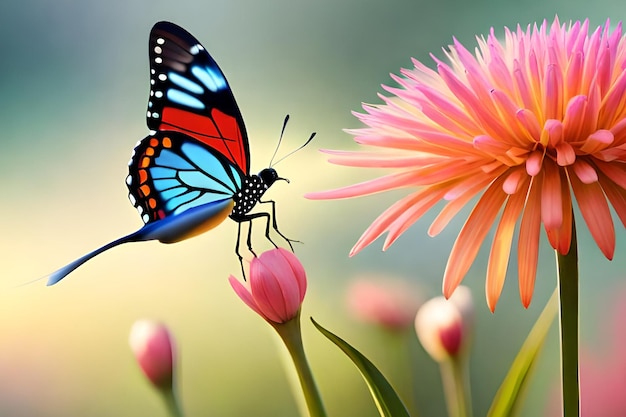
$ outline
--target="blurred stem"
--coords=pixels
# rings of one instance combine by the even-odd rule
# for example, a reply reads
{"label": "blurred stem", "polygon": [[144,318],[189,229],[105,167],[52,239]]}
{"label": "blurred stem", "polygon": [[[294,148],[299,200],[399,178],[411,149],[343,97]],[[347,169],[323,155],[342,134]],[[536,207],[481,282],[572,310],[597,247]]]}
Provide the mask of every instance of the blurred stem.
{"label": "blurred stem", "polygon": [[415,337],[415,333],[406,328],[395,331],[386,331],[394,341],[394,349],[396,353],[394,364],[395,370],[398,375],[400,388],[403,392],[401,393],[407,408],[412,416],[417,416],[416,395],[415,368],[415,353],[419,348],[413,344],[418,341]]}
{"label": "blurred stem", "polygon": [[579,283],[576,230],[573,218],[572,220],[572,237],[569,252],[563,255],[556,251],[558,271],[558,276],[560,311],[561,355],[561,360],[563,413],[564,417],[579,417],[579,393],[578,348],[579,338],[578,333]]}
{"label": "blurred stem", "polygon": [[461,355],[457,357],[452,357],[440,363],[442,378],[449,417],[471,417],[472,415],[469,391],[469,380],[468,376],[466,355]]}
{"label": "blurred stem", "polygon": [[177,396],[172,386],[168,388],[164,388],[160,390],[163,395],[162,396],[164,400],[168,414],[173,417],[184,417],[182,410],[178,402]]}
{"label": "blurred stem", "polygon": [[300,317],[300,312],[296,317],[285,323],[270,323],[276,330],[280,336],[288,350],[295,366],[304,396],[309,412],[310,417],[327,417],[324,408],[304,351],[301,334]]}

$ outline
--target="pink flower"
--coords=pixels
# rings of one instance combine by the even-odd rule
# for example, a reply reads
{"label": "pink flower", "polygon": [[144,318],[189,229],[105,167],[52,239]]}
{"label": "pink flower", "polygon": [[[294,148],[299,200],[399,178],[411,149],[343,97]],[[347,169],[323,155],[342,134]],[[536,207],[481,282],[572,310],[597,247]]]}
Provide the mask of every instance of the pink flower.
{"label": "pink flower", "polygon": [[258,257],[253,258],[250,265],[249,286],[245,286],[233,276],[228,277],[230,284],[240,298],[251,308],[267,321],[271,323],[284,323],[296,317],[298,314],[306,292],[307,283],[305,269],[294,254],[282,248],[276,248],[263,253]]}
{"label": "pink flower", "polygon": [[132,326],[129,339],[130,347],[134,354],[137,361],[148,380],[158,388],[163,389],[171,389],[173,382],[173,343],[172,338],[166,326],[156,322],[148,320],[139,320]]}
{"label": "pink flower", "polygon": [[478,38],[478,47],[474,55],[455,39],[446,54],[450,65],[432,56],[437,67],[434,71],[415,59],[413,69],[401,71],[402,76],[392,76],[400,88],[384,87],[393,97],[382,97],[384,105],[364,105],[365,114],[355,114],[367,127],[350,130],[359,144],[375,147],[373,152],[329,151],[332,163],[356,167],[389,168],[398,171],[381,178],[335,190],[310,194],[308,198],[329,199],[354,197],[405,187],[410,193],[390,207],[371,224],[351,250],[352,256],[386,232],[385,250],[409,227],[441,200],[448,201],[431,226],[428,234],[436,236],[465,205],[478,198],[451,251],[443,280],[443,293],[448,298],[464,278],[494,223],[496,227],[486,275],[486,292],[489,309],[494,310],[504,283],[517,222],[520,221],[517,245],[519,286],[522,305],[529,306],[534,289],[541,227],[545,229],[550,245],[564,255],[571,245],[574,199],[596,244],[609,260],[614,256],[615,232],[609,205],[613,207],[622,223],[626,222],[626,44],[620,23],[611,33],[608,22],[590,33],[588,21],[562,25],[556,17],[554,22],[512,31],[505,28],[504,41],[498,40],[493,29],[486,38]]}
{"label": "pink flower", "polygon": [[360,279],[355,281],[348,287],[347,296],[348,307],[355,318],[367,323],[373,323],[392,330],[402,330],[410,326],[413,322],[421,301],[417,290],[404,282],[398,281],[379,281]]}
{"label": "pink flower", "polygon": [[457,357],[465,352],[470,343],[473,324],[474,313],[471,293],[467,287],[460,286],[452,297],[448,301],[443,297],[436,297],[426,302],[419,310],[415,318],[415,329],[421,343],[424,348],[435,361],[442,362],[451,357]]}

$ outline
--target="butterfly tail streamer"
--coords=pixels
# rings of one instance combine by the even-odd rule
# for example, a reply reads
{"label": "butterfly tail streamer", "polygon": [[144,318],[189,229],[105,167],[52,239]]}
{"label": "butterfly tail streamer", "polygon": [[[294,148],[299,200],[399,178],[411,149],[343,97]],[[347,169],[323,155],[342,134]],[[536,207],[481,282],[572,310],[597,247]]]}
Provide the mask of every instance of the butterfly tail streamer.
{"label": "butterfly tail streamer", "polygon": [[112,248],[125,243],[141,241],[146,240],[142,229],[133,233],[113,241],[87,254],[54,272],[48,276],[47,287],[57,283],[83,264],[94,257]]}

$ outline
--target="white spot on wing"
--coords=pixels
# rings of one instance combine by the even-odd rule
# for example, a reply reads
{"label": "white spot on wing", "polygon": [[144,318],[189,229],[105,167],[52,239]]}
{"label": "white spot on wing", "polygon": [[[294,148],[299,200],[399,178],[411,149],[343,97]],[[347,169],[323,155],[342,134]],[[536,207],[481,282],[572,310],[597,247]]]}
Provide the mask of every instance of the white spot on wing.
{"label": "white spot on wing", "polygon": [[157,38],[156,43],[159,45],[163,45],[165,42],[166,41],[162,38]]}
{"label": "white spot on wing", "polygon": [[161,57],[157,57],[154,59],[155,63],[160,64],[162,63],[162,59]]}
{"label": "white spot on wing", "polygon": [[167,79],[167,75],[165,74],[159,74],[158,77],[160,81],[165,81]]}
{"label": "white spot on wing", "polygon": [[158,91],[155,93],[155,97],[160,98],[164,97],[163,96],[163,92],[162,91]]}
{"label": "white spot on wing", "polygon": [[157,46],[154,48],[154,52],[158,54],[161,54],[162,52],[162,48],[159,46]]}

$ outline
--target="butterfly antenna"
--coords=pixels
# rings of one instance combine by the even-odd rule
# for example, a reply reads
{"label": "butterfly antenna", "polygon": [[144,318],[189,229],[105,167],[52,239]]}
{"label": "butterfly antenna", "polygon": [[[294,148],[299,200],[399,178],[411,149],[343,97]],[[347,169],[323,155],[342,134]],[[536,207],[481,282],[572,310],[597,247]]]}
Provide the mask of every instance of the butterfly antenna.
{"label": "butterfly antenna", "polygon": [[281,158],[277,161],[274,164],[274,166],[291,155],[299,151],[308,145],[313,139],[316,136],[316,132],[313,132],[306,142],[297,148]]}
{"label": "butterfly antenna", "polygon": [[283,136],[285,129],[290,117],[288,113],[284,120],[283,124],[279,138],[278,143],[276,147],[273,155],[270,161],[269,167],[272,167],[273,161],[281,144]]}

